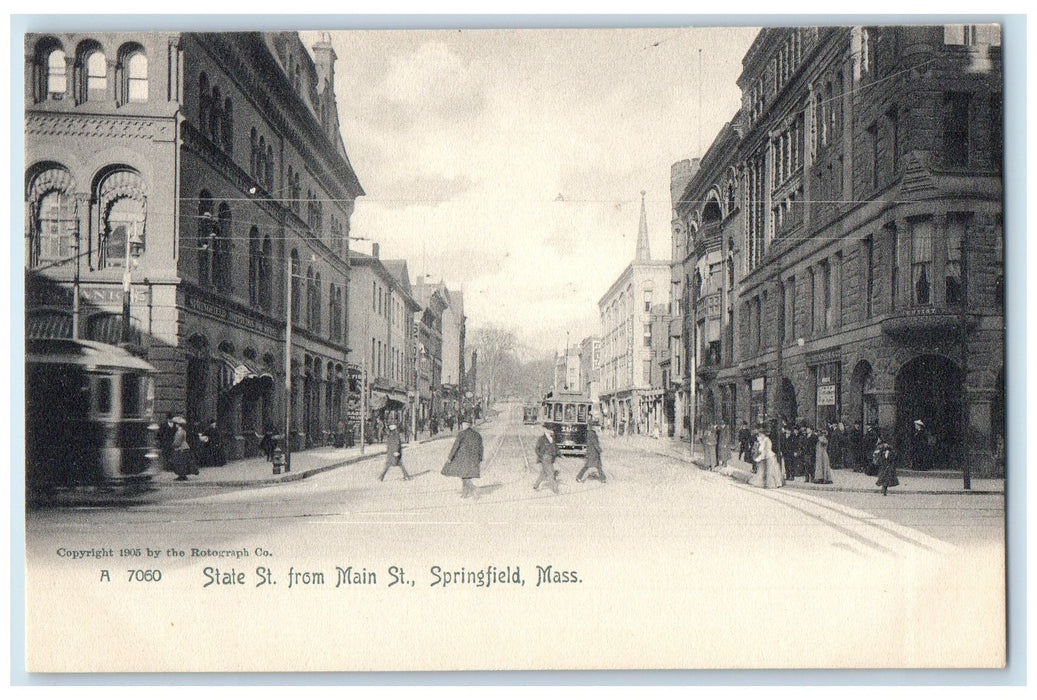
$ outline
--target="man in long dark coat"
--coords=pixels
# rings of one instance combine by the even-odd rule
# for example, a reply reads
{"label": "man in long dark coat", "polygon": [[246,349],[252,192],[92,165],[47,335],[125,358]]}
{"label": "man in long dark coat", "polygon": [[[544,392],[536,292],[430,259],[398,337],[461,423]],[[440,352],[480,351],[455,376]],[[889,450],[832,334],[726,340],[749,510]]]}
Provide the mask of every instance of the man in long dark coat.
{"label": "man in long dark coat", "polygon": [[846,460],[854,472],[861,472],[864,468],[864,452],[862,446],[864,438],[860,422],[855,422],[846,439],[845,446],[848,456]]}
{"label": "man in long dark coat", "polygon": [[534,485],[534,490],[539,490],[541,484],[546,482],[553,492],[557,494],[559,490],[555,473],[554,462],[558,455],[558,450],[551,430],[545,428],[544,432],[537,441],[535,448],[538,462],[541,466],[540,473]]}
{"label": "man in long dark coat", "polygon": [[908,446],[911,468],[914,470],[928,470],[930,467],[929,440],[927,431],[922,420],[915,420],[913,428],[909,440]]}
{"label": "man in long dark coat", "polygon": [[211,418],[203,434],[206,439],[207,458],[206,463],[210,466],[222,466],[226,465],[227,461],[226,455],[217,422],[215,418]]}
{"label": "man in long dark coat", "polygon": [[404,480],[408,481],[412,478],[407,471],[402,462],[402,444],[400,434],[396,423],[389,424],[389,431],[386,437],[386,456],[385,467],[379,479],[383,481],[390,467],[399,466],[403,472]]}
{"label": "man in long dark coat", "polygon": [[454,476],[462,478],[462,499],[477,495],[473,484],[472,480],[480,477],[480,466],[483,459],[483,441],[481,435],[471,427],[471,420],[466,417],[459,420],[460,431],[449,453],[446,464],[441,473],[445,476]]}
{"label": "man in long dark coat", "polygon": [[600,443],[597,433],[592,427],[588,427],[586,439],[586,452],[584,465],[578,474],[576,480],[582,483],[585,478],[585,474],[591,469],[596,469],[598,478],[603,485],[607,480],[602,468]]}
{"label": "man in long dark coat", "polygon": [[751,462],[751,454],[753,435],[746,422],[742,421],[738,435],[739,441],[739,452],[738,457],[740,461]]}
{"label": "man in long dark coat", "polygon": [[160,425],[157,434],[157,438],[158,446],[162,455],[166,470],[174,471],[172,448],[174,438],[177,429],[173,414],[167,412],[166,421]]}

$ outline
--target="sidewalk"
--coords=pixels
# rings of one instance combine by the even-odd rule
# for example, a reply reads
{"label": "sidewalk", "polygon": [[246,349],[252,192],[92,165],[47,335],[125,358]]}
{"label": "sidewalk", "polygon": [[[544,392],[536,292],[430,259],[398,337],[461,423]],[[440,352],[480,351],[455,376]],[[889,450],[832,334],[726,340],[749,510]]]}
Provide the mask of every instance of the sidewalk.
{"label": "sidewalk", "polygon": [[[273,465],[261,456],[229,462],[221,467],[202,467],[198,475],[190,475],[186,481],[177,481],[174,472],[161,471],[152,480],[156,485],[181,487],[192,486],[238,486],[281,483],[299,480],[333,469],[371,459],[380,458],[385,454],[385,443],[367,444],[361,456],[359,446],[348,448],[322,447],[312,448],[291,454],[291,471],[273,475]],[[443,439],[454,439],[456,432],[442,432],[431,438],[427,433],[419,435],[416,442],[404,443],[404,448]]]}
{"label": "sidewalk", "polygon": [[[942,471],[936,470],[925,472],[905,470],[897,470],[900,485],[890,489],[890,493],[933,494],[975,494],[979,495],[1004,494],[1005,482],[1004,478],[971,478],[971,490],[964,490],[961,471]],[[637,446],[646,451],[678,459],[693,464],[704,470],[709,470],[706,466],[704,447],[713,448],[699,443],[695,445],[694,454],[690,443],[667,438],[658,439],[643,435],[633,435],[610,438],[617,445]],[[832,485],[806,483],[802,477],[786,481],[786,487],[814,491],[855,492],[877,493],[880,489],[875,483],[877,477],[845,469],[834,469]],[[729,461],[727,472],[710,470],[720,476],[725,476],[744,483],[751,474],[751,465],[734,457]]]}

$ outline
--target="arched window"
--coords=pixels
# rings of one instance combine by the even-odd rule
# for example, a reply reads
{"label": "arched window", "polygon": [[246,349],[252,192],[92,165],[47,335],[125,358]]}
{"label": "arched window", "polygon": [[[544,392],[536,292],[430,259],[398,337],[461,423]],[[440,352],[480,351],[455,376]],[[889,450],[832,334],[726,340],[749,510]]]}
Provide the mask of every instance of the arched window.
{"label": "arched window", "polygon": [[293,208],[297,216],[301,210],[301,206],[300,202],[301,194],[300,176],[298,172],[295,175],[292,192],[293,202]]}
{"label": "arched window", "polygon": [[313,314],[313,323],[312,330],[319,333],[322,328],[321,288],[321,274],[317,271],[315,278],[313,300],[314,307]]}
{"label": "arched window", "polygon": [[198,269],[198,282],[200,286],[209,287],[212,283],[212,264],[213,242],[216,226],[214,206],[211,195],[208,191],[202,190],[199,195],[197,241]]}
{"label": "arched window", "polygon": [[265,167],[266,169],[264,181],[265,186],[268,191],[273,191],[273,181],[274,159],[272,146],[268,145],[266,150]]}
{"label": "arched window", "polygon": [[250,158],[249,173],[254,179],[257,175],[258,169],[258,145],[256,129],[253,127],[250,132]]}
{"label": "arched window", "polygon": [[65,52],[60,48],[54,48],[46,55],[46,73],[44,94],[51,99],[62,99],[67,91],[67,65]]}
{"label": "arched window", "polygon": [[267,147],[265,137],[260,135],[258,143],[256,179],[265,187],[266,185],[266,175],[268,164],[266,160],[266,151]]}
{"label": "arched window", "polygon": [[129,44],[121,47],[117,71],[120,77],[120,104],[148,102],[148,60],[142,47],[137,44]]}
{"label": "arched window", "polygon": [[227,294],[232,291],[232,269],[231,251],[233,234],[231,210],[226,203],[221,203],[219,207],[218,222],[213,248],[213,284],[216,289]]}
{"label": "arched window", "polygon": [[223,115],[223,126],[222,130],[223,134],[223,147],[229,156],[233,154],[233,108],[231,98],[227,97],[224,102]]}
{"label": "arched window", "polygon": [[260,285],[259,304],[262,309],[268,312],[272,310],[272,299],[271,295],[272,287],[272,259],[273,251],[271,238],[268,236],[264,238],[260,263]]}
{"label": "arched window", "polygon": [[107,62],[103,51],[97,41],[85,41],[79,46],[76,64],[76,88],[77,100],[81,102],[102,100],[106,98],[107,82]]}
{"label": "arched window", "polygon": [[250,229],[249,240],[249,299],[252,306],[260,306],[260,295],[262,250],[258,228],[254,226]]}
{"label": "arched window", "polygon": [[97,193],[101,224],[98,245],[98,265],[99,269],[124,267],[129,253],[128,245],[134,242],[138,254],[143,254],[146,211],[146,202],[142,178],[136,171],[128,169],[115,169],[100,181]]}
{"label": "arched window", "polygon": [[211,98],[209,82],[206,72],[202,72],[199,77],[199,94],[198,92],[199,105],[198,126],[204,132],[208,132],[209,116],[211,108]]}
{"label": "arched window", "polygon": [[292,200],[292,184],[294,180],[293,166],[289,164],[287,167],[287,179],[288,187],[285,188],[286,203],[289,209],[294,211],[294,203]]}
{"label": "arched window", "polygon": [[314,272],[312,266],[307,268],[306,279],[307,286],[306,295],[306,316],[305,323],[306,327],[312,330],[314,327],[314,295],[316,290],[315,283]]}
{"label": "arched window", "polygon": [[27,187],[27,209],[30,214],[29,228],[27,235],[26,264],[33,269],[43,263],[69,260],[75,253],[75,241],[78,236],[78,220],[74,195],[75,185],[68,170],[55,164],[32,177]]}
{"label": "arched window", "polygon": [[208,127],[209,133],[213,141],[217,144],[222,144],[222,117],[221,113],[222,99],[221,92],[218,86],[212,87],[212,94],[211,109],[209,113],[209,123]]}
{"label": "arched window", "polygon": [[293,249],[290,254],[291,264],[290,263],[291,306],[292,316],[297,324],[303,319],[300,318],[301,304],[301,270],[299,254],[297,250]]}

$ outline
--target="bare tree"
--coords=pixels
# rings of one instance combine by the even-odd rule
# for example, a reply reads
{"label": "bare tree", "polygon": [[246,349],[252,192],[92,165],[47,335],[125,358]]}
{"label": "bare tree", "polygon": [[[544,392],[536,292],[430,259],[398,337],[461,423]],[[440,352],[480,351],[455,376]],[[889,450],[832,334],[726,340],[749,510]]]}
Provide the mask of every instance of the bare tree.
{"label": "bare tree", "polygon": [[479,376],[483,394],[489,403],[502,394],[503,387],[514,383],[514,369],[518,344],[515,334],[512,330],[490,325],[473,329],[470,340],[471,347],[477,349],[480,363]]}

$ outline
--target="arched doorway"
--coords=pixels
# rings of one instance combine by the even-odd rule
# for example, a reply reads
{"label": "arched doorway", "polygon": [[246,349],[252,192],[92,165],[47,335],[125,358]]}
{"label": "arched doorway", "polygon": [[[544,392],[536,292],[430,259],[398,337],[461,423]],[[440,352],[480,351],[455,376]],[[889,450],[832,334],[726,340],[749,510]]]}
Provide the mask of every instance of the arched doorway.
{"label": "arched doorway", "polygon": [[208,407],[206,399],[210,364],[208,339],[201,335],[193,335],[188,341],[186,345],[188,353],[185,387],[185,418],[190,421],[199,422],[205,420]]}
{"label": "arched doorway", "polygon": [[874,395],[874,378],[872,366],[869,362],[861,360],[855,367],[851,376],[850,394],[847,417],[851,423],[859,422],[862,427],[877,421],[878,415],[877,401]]}
{"label": "arched doorway", "polygon": [[915,420],[922,420],[928,433],[934,438],[931,456],[931,462],[936,469],[951,468],[957,464],[957,454],[960,443],[962,412],[962,377],[959,367],[946,357],[935,355],[923,355],[913,359],[901,367],[895,378],[896,412],[895,438],[898,454],[906,456],[907,440]]}
{"label": "arched doorway", "polygon": [[791,380],[787,378],[782,378],[778,400],[778,411],[780,416],[784,418],[790,425],[797,423],[798,413],[798,406],[795,388]]}
{"label": "arched doorway", "polygon": [[699,426],[699,430],[709,430],[717,422],[716,418],[715,399],[714,393],[712,389],[708,389],[703,395],[702,401],[700,405]]}
{"label": "arched doorway", "polygon": [[991,450],[996,462],[1004,473],[1006,454],[1006,403],[1004,373],[1004,367],[999,369],[994,387],[994,395],[991,406]]}

